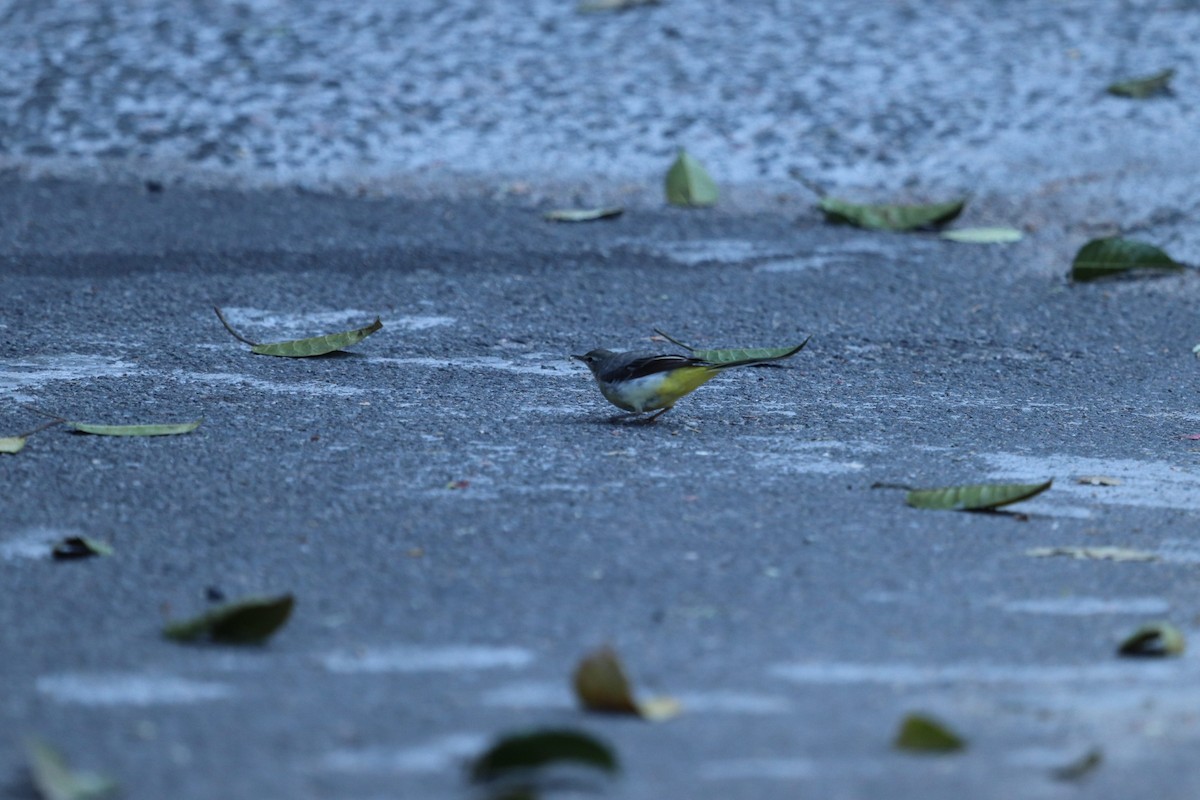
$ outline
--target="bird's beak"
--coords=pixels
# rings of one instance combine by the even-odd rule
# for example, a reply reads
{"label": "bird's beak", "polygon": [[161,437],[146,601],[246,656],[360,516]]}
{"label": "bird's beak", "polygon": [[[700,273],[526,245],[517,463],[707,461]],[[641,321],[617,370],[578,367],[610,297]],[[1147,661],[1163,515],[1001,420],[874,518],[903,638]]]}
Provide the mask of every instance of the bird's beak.
{"label": "bird's beak", "polygon": [[571,354],[570,358],[575,360],[586,361],[586,355],[579,355]]}

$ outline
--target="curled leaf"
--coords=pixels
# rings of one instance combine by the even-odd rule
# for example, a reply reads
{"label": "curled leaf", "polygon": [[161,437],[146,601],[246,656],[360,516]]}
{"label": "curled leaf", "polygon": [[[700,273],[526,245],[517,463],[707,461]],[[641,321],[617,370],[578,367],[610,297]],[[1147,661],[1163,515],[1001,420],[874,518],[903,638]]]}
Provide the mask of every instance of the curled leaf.
{"label": "curled leaf", "polygon": [[701,349],[687,345],[656,328],[655,333],[680,347],[689,351],[692,357],[717,364],[745,361],[772,361],[784,359],[793,356],[805,347],[811,337],[807,338],[797,346],[762,348]]}
{"label": "curled leaf", "polygon": [[895,231],[907,231],[944,224],[956,218],[966,205],[966,199],[930,204],[905,205],[901,204],[883,205],[856,204],[828,196],[820,198],[819,207],[830,222],[849,224],[868,229]]}
{"label": "curled leaf", "polygon": [[1169,622],[1153,622],[1140,627],[1122,642],[1118,649],[1118,654],[1124,656],[1147,657],[1181,656],[1185,648],[1185,640],[1181,631]]}
{"label": "curled leaf", "polygon": [[1079,250],[1072,263],[1071,278],[1077,282],[1084,282],[1118,274],[1135,269],[1152,269],[1170,271],[1178,271],[1185,268],[1183,264],[1177,262],[1157,247],[1146,243],[1115,237],[1091,240]]}
{"label": "curled leaf", "polygon": [[113,552],[112,547],[101,541],[89,537],[73,536],[65,538],[54,544],[51,553],[52,557],[57,560],[71,560],[85,558],[93,556],[110,556]]}
{"label": "curled leaf", "polygon": [[502,736],[474,761],[471,768],[471,779],[478,783],[489,782],[515,775],[525,774],[554,764],[567,764],[591,768],[614,774],[619,768],[616,756],[608,745],[587,733],[566,729],[544,729]]}
{"label": "curled leaf", "polygon": [[50,745],[36,738],[30,738],[25,742],[26,758],[34,787],[42,800],[93,800],[110,795],[116,790],[117,784],[109,778],[94,773],[71,770],[62,754]]}
{"label": "curled leaf", "polygon": [[667,201],[673,205],[699,207],[715,205],[718,198],[718,190],[716,184],[701,164],[682,148],[666,175],[665,186]]}
{"label": "curled leaf", "polygon": [[614,218],[624,213],[624,207],[608,207],[606,208],[578,209],[560,209],[548,211],[543,215],[546,220],[558,222],[583,222]]}
{"label": "curled leaf", "polygon": [[965,748],[967,742],[939,722],[927,716],[919,714],[909,714],[902,722],[894,742],[895,748],[910,751],[932,753],[945,753],[957,751]]}
{"label": "curled leaf", "polygon": [[583,707],[591,711],[634,715],[652,721],[661,721],[677,715],[680,710],[679,702],[671,698],[661,697],[638,702],[634,697],[632,687],[618,656],[610,647],[602,647],[581,660],[574,673],[573,680],[576,695]]}
{"label": "curled leaf", "polygon": [[944,231],[940,233],[940,238],[960,243],[983,244],[993,244],[1014,243],[1022,240],[1024,235],[1020,230],[1008,227],[978,227],[976,228],[962,228]]}
{"label": "curled leaf", "polygon": [[19,436],[15,437],[6,437],[0,438],[0,454],[15,454],[21,451],[26,443],[26,437]]}
{"label": "curled leaf", "polygon": [[1176,70],[1168,68],[1156,73],[1113,83],[1106,88],[1109,94],[1134,99],[1142,99],[1168,91],[1170,81]]}
{"label": "curled leaf", "polygon": [[220,308],[214,307],[217,316],[229,333],[244,343],[251,345],[251,352],[262,355],[296,358],[319,356],[334,352],[356,344],[381,329],[383,325],[378,316],[371,324],[355,330],[275,343],[257,343],[245,337],[234,329],[224,315]]}
{"label": "curled leaf", "polygon": [[202,419],[187,423],[171,424],[149,424],[115,425],[97,424],[78,422],[66,422],[67,427],[80,433],[109,436],[154,436],[179,435],[192,432],[202,423]]}
{"label": "curled leaf", "polygon": [[990,484],[964,485],[933,489],[914,490],[907,492],[906,501],[910,506],[923,509],[944,510],[984,510],[993,509],[1028,499],[1050,488],[1052,484],[1052,479],[1038,484]]}
{"label": "curled leaf", "polygon": [[221,605],[191,619],[168,624],[164,629],[164,636],[181,641],[190,641],[205,638],[215,642],[233,644],[261,644],[287,622],[294,605],[294,599],[291,593],[272,597],[253,597]]}

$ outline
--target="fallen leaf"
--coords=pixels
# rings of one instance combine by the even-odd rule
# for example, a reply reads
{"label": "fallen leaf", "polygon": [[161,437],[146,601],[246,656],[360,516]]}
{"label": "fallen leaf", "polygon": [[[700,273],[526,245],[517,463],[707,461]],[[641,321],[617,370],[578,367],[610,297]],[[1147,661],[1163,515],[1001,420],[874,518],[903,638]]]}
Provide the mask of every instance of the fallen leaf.
{"label": "fallen leaf", "polygon": [[1200,440],[1200,434],[1191,434],[1189,435],[1185,435],[1180,438],[1188,440]]}
{"label": "fallen leaf", "polygon": [[950,487],[908,491],[906,498],[908,505],[917,508],[939,510],[985,510],[997,508],[1031,498],[1051,487],[1052,479],[1038,484],[986,484],[954,486]]}
{"label": "fallen leaf", "polygon": [[948,753],[964,749],[967,743],[960,737],[932,718],[918,714],[910,714],[903,720],[893,744],[897,749],[928,753]]}
{"label": "fallen leaf", "polygon": [[1052,770],[1051,775],[1054,779],[1062,781],[1077,781],[1087,776],[1102,764],[1103,754],[1101,748],[1093,748],[1078,759],[1070,763]]}
{"label": "fallen leaf", "polygon": [[701,164],[682,148],[666,175],[665,186],[667,201],[674,205],[697,207],[711,206],[717,202],[718,192],[716,184]]}
{"label": "fallen leaf", "polygon": [[18,436],[16,437],[8,437],[0,438],[0,453],[5,454],[15,454],[21,451],[27,442],[25,437]]}
{"label": "fallen leaf", "polygon": [[26,758],[34,787],[42,800],[94,800],[115,793],[117,784],[111,779],[99,774],[71,770],[60,752],[48,744],[34,737],[25,741]]}
{"label": "fallen leaf", "polygon": [[939,234],[941,238],[960,243],[983,244],[994,244],[1013,243],[1023,240],[1024,234],[1019,229],[1005,227],[978,227],[976,228],[963,228],[944,231]]}
{"label": "fallen leaf", "polygon": [[559,222],[583,222],[614,218],[624,213],[624,207],[609,207],[607,208],[579,209],[561,209],[548,211],[543,215],[546,220]]}
{"label": "fallen leaf", "polygon": [[261,644],[287,622],[294,605],[294,599],[291,593],[272,597],[253,597],[221,605],[191,619],[168,624],[164,630],[164,636],[181,641],[190,641],[205,638],[214,642],[234,644]]}
{"label": "fallen leaf", "polygon": [[830,197],[822,197],[818,205],[830,222],[849,224],[868,229],[895,231],[907,231],[944,224],[952,220],[960,214],[966,203],[966,199],[930,204],[905,205],[901,204],[882,205],[856,204]]}
{"label": "fallen leaf", "polygon": [[650,721],[661,721],[677,715],[680,711],[679,702],[671,698],[662,697],[639,701],[634,698],[632,688],[617,654],[609,647],[602,647],[584,658],[576,668],[573,679],[576,696],[584,708],[591,711],[634,715]]}
{"label": "fallen leaf", "polygon": [[51,554],[55,560],[69,560],[85,558],[93,556],[110,556],[113,552],[112,547],[101,541],[89,537],[74,536],[65,538],[54,544]]}
{"label": "fallen leaf", "polygon": [[109,436],[154,436],[179,435],[192,432],[202,423],[202,419],[187,423],[171,424],[149,424],[115,425],[98,424],[67,421],[66,426],[75,431],[87,434]]}
{"label": "fallen leaf", "polygon": [[470,480],[463,479],[448,482],[446,486],[447,490],[464,490],[470,487]]}
{"label": "fallen leaf", "polygon": [[1118,649],[1118,655],[1141,657],[1161,657],[1182,655],[1185,648],[1185,640],[1181,631],[1172,624],[1165,622],[1154,622],[1141,626],[1122,642]]}
{"label": "fallen leaf", "polygon": [[767,348],[702,349],[694,348],[670,336],[661,330],[655,329],[656,334],[673,343],[689,351],[692,357],[716,364],[722,364],[743,361],[772,361],[784,359],[793,356],[805,347],[811,337],[807,338],[797,346]]}
{"label": "fallen leaf", "polygon": [[1151,552],[1110,546],[1092,547],[1061,546],[1034,548],[1026,551],[1026,555],[1033,557],[1051,557],[1064,556],[1079,560],[1106,560],[1118,562],[1146,562],[1159,560],[1159,555]]}
{"label": "fallen leaf", "polygon": [[1142,99],[1169,91],[1169,83],[1176,70],[1168,68],[1156,73],[1113,83],[1107,87],[1108,93],[1125,98]]}
{"label": "fallen leaf", "polygon": [[1072,263],[1071,278],[1077,282],[1086,282],[1136,269],[1153,269],[1171,271],[1184,270],[1184,265],[1174,260],[1159,248],[1146,243],[1115,237],[1091,240],[1079,250]]}
{"label": "fallen leaf", "polygon": [[1076,479],[1077,484],[1099,486],[1117,486],[1122,485],[1122,481],[1116,478],[1105,476],[1081,476]]}
{"label": "fallen leaf", "polygon": [[587,733],[566,729],[545,729],[502,736],[474,761],[471,768],[471,779],[478,783],[490,782],[516,775],[524,775],[550,765],[567,764],[591,768],[609,773],[616,773],[619,769],[617,758],[608,745]]}
{"label": "fallen leaf", "polygon": [[328,354],[356,344],[384,327],[378,316],[371,324],[355,330],[275,343],[261,344],[248,339],[235,330],[225,317],[220,308],[214,307],[217,316],[229,333],[244,343],[251,345],[251,352],[263,355],[296,358],[319,356]]}

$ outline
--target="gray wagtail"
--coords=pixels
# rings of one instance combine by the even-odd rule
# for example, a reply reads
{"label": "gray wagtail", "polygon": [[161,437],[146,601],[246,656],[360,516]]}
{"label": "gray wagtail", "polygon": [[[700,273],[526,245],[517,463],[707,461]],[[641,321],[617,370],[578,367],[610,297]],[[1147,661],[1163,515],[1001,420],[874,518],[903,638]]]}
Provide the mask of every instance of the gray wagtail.
{"label": "gray wagtail", "polygon": [[671,409],[677,401],[727,369],[766,363],[793,355],[805,345],[801,345],[785,354],[771,357],[718,362],[676,354],[659,354],[651,352],[615,352],[602,348],[570,357],[584,362],[591,371],[604,397],[615,406],[629,412],[637,413],[657,411],[644,420],[650,423]]}

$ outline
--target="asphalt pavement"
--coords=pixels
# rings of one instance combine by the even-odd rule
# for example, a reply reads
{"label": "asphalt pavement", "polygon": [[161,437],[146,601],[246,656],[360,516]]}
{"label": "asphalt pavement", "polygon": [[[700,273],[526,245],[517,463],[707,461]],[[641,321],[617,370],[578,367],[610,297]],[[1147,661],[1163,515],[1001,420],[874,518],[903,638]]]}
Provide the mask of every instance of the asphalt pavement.
{"label": "asphalt pavement", "polygon": [[[179,437],[101,437],[49,427],[0,460],[0,794],[32,798],[21,739],[43,736],[78,766],[114,776],[126,798],[436,798],[473,796],[464,766],[500,734],[543,726],[583,729],[609,742],[623,766],[598,796],[621,798],[1193,798],[1200,789],[1200,662],[1192,651],[1167,659],[1118,658],[1116,646],[1141,623],[1166,619],[1194,637],[1200,617],[1200,483],[1195,270],[1072,285],[1069,261],[1087,239],[1124,232],[1197,263],[1195,42],[1200,13],[1189,3],[704,4],[677,0],[614,14],[579,14],[569,2],[513,7],[462,3],[272,4],[11,4],[0,12],[0,49],[12,55],[0,93],[0,438],[41,426],[41,411],[89,423],[203,422]],[[677,350],[655,328],[698,347],[809,346],[778,366],[731,370],[695,392],[652,426],[619,421],[573,354],[596,348]],[[1016,244],[964,246],[927,233],[887,234],[826,223],[796,177],[859,200],[971,198],[956,226],[1010,225],[1025,234]],[[297,598],[292,620],[263,647],[181,644],[162,637],[162,625],[238,597],[285,592]],[[604,643],[616,647],[641,694],[677,697],[683,713],[660,723],[579,711],[569,685],[577,660]],[[1053,480],[1052,489],[1001,514],[910,509],[901,488]],[[301,360],[254,355],[219,324],[214,305],[248,338],[275,341],[357,328],[379,317],[384,328],[341,354]],[[662,202],[662,175],[681,144],[707,165],[723,192],[715,209],[677,209]],[[935,716],[968,742],[954,755],[911,755],[892,747],[899,723],[910,712]],[[1107,82],[1172,66],[1173,92],[1139,102],[1105,95]],[[625,205],[622,217],[580,225],[545,222],[544,210],[577,204]],[[69,535],[108,542],[112,555],[76,561],[51,560],[51,543]],[[1100,763],[1080,778],[1061,771],[1094,752]]]}

